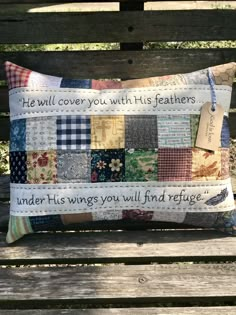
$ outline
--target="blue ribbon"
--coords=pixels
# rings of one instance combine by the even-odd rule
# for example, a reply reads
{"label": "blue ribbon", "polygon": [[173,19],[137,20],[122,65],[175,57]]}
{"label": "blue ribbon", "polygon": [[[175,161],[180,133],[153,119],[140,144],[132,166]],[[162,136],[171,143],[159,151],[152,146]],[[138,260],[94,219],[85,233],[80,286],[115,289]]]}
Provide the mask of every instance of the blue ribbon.
{"label": "blue ribbon", "polygon": [[208,77],[208,81],[210,86],[211,92],[212,105],[211,110],[214,111],[216,110],[216,104],[217,106],[216,99],[215,84],[214,82],[213,75],[210,68],[209,67],[207,73]]}

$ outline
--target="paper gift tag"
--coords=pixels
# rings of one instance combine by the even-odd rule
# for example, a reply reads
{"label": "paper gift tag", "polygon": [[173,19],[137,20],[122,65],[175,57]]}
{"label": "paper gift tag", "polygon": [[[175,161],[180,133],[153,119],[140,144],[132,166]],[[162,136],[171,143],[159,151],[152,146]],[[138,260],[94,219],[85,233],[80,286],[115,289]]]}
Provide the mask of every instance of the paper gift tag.
{"label": "paper gift tag", "polygon": [[220,142],[221,132],[223,121],[224,114],[224,110],[223,107],[218,104],[217,104],[215,109],[213,112],[212,108],[212,104],[211,102],[207,102],[202,106],[200,120],[197,137],[196,142],[196,147],[202,148],[208,150],[214,151],[218,150]]}

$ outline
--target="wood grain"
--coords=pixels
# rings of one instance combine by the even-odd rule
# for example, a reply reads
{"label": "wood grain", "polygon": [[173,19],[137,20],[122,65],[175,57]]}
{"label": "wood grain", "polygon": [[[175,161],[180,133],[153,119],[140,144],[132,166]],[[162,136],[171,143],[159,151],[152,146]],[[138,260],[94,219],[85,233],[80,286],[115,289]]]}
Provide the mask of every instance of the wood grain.
{"label": "wood grain", "polygon": [[[181,50],[171,49],[147,50],[143,51],[69,51],[55,52],[51,51],[43,52],[0,52],[0,64],[2,64],[7,60],[38,72],[59,76],[63,76],[69,78],[92,78],[96,79],[103,78],[141,78],[145,77],[181,73],[186,73],[216,65],[229,62],[234,62],[236,59],[236,49],[230,48],[220,49],[185,49]],[[5,79],[4,68],[0,66],[0,81]]]}
{"label": "wood grain", "polygon": [[59,315],[57,314],[66,315],[127,315],[235,315],[236,307],[232,306],[227,306],[223,307],[174,307],[160,308],[156,307],[138,308],[111,308],[107,309],[103,308],[91,309],[51,309],[47,310],[43,309],[19,310],[1,310],[1,315]]}
{"label": "wood grain", "polygon": [[165,41],[230,40],[236,39],[235,10],[183,10],[175,11],[142,11],[102,12],[96,12],[88,13],[82,12],[38,13],[19,13],[5,12],[4,16],[0,16],[0,26],[1,32],[0,43],[8,44],[25,43],[50,43],[101,42],[128,42]]}
{"label": "wood grain", "polygon": [[236,264],[224,264],[184,264],[150,265],[121,265],[99,266],[90,266],[31,268],[8,268],[0,269],[0,305],[4,305],[4,301],[11,302],[17,301],[19,306],[21,301],[26,305],[34,302],[39,304],[43,302],[48,303],[58,301],[63,307],[63,303],[107,303],[111,302],[115,303],[150,302],[190,302],[195,303],[207,301],[209,303],[216,301],[220,303],[223,301],[231,302],[235,301],[236,295],[236,282],[231,280],[235,278]]}
{"label": "wood grain", "polygon": [[9,199],[10,195],[10,179],[9,175],[0,175],[0,200],[3,199]]}
{"label": "wood grain", "polygon": [[135,264],[156,262],[161,263],[185,261],[193,261],[197,262],[206,261],[236,261],[236,238],[224,234],[213,230],[186,230],[184,231],[133,231],[111,232],[88,232],[70,233],[40,234],[30,235],[25,237],[16,243],[6,247],[5,237],[5,233],[0,234],[0,264],[7,265],[22,264],[27,265],[38,264],[73,263],[71,264],[86,263],[131,263]]}

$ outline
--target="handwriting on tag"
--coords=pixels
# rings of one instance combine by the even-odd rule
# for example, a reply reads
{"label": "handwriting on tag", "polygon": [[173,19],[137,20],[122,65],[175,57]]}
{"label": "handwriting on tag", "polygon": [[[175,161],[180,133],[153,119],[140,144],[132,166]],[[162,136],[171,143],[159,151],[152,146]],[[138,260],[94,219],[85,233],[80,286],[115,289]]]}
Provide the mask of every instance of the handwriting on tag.
{"label": "handwriting on tag", "polygon": [[197,135],[196,144],[195,146],[201,148],[209,150],[214,151],[218,150],[220,143],[221,132],[224,114],[224,110],[223,107],[217,104],[214,112],[212,109],[212,103],[208,102],[202,106],[200,119],[198,131]]}

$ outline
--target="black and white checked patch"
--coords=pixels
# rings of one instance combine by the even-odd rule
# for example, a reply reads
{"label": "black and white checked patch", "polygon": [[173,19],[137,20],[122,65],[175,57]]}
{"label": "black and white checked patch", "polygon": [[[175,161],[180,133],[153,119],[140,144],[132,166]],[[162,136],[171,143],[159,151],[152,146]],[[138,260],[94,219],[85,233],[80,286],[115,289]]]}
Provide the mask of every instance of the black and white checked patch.
{"label": "black and white checked patch", "polygon": [[57,148],[63,150],[72,149],[70,150],[79,149],[83,150],[90,149],[91,138],[90,134],[91,134],[90,116],[83,116],[69,115],[67,116],[58,116],[57,121]]}

